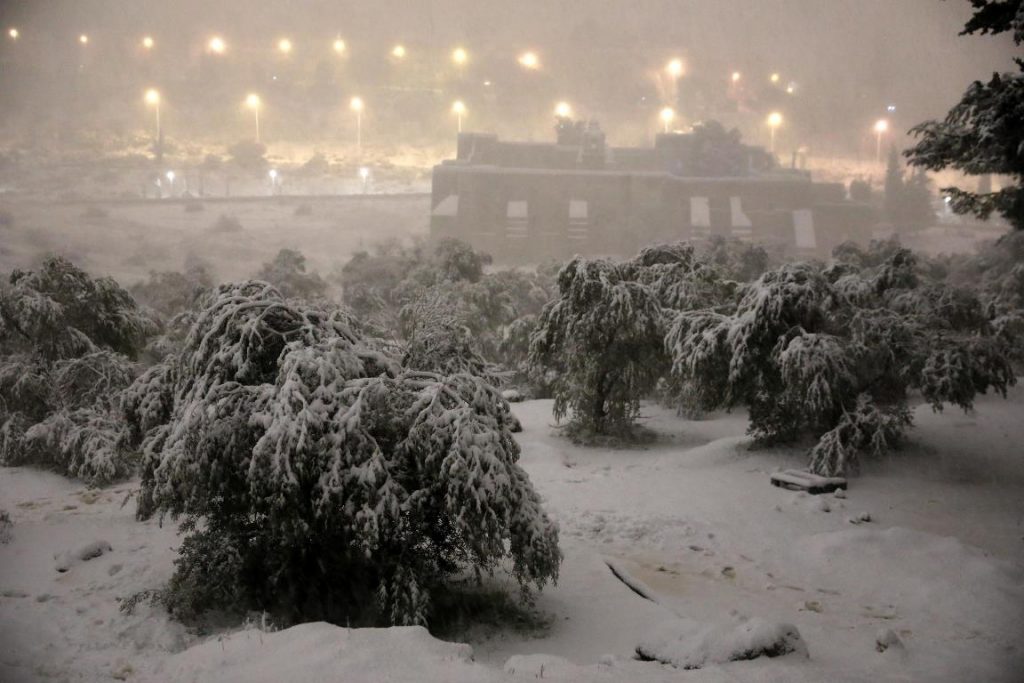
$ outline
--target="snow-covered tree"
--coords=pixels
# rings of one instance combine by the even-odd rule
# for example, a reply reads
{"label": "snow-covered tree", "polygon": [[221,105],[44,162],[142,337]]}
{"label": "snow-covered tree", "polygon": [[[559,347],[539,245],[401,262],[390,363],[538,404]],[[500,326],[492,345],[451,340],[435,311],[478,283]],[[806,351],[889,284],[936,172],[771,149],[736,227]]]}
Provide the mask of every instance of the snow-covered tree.
{"label": "snow-covered tree", "polygon": [[[927,121],[913,128],[910,132],[919,138],[917,144],[905,153],[912,165],[934,171],[951,168],[970,175],[996,174],[1010,178],[1011,184],[996,192],[979,193],[956,187],[941,188],[950,198],[950,206],[957,213],[972,214],[986,220],[994,211],[1005,217],[1015,229],[1024,230],[1024,125],[1024,59],[1016,58],[1017,71],[994,74],[988,82],[975,81],[942,121]],[[1017,46],[1024,42],[1024,2],[1020,0],[970,0],[975,12],[960,34],[1011,32]]]}
{"label": "snow-covered tree", "polygon": [[908,395],[915,390],[937,411],[948,403],[969,410],[976,394],[992,389],[1002,393],[1015,381],[1010,361],[1010,341],[998,333],[974,292],[924,280],[918,275],[916,258],[905,250],[897,250],[882,264],[865,269],[847,262],[826,267],[810,264],[788,264],[768,273],[740,290],[734,312],[685,311],[677,315],[666,337],[674,378],[688,399],[705,409],[747,405],[750,416],[750,433],[761,443],[790,441],[807,432],[821,439],[811,453],[811,469],[822,474],[837,474],[856,467],[858,453],[877,453],[895,444],[910,422]]}
{"label": "snow-covered tree", "polygon": [[0,398],[0,462],[7,464],[28,463],[50,467],[95,485],[128,475],[134,460],[120,445],[121,422],[117,408],[118,394],[135,376],[132,361],[141,349],[147,336],[155,330],[155,324],[139,310],[129,294],[109,278],[94,279],[64,259],[48,258],[36,271],[13,271],[7,287],[0,287]]}
{"label": "snow-covered tree", "polygon": [[326,293],[327,283],[315,272],[308,272],[305,256],[300,252],[290,249],[281,249],[275,256],[272,261],[263,265],[256,278],[273,284],[285,297],[306,298],[322,297]]}
{"label": "snow-covered tree", "polygon": [[668,366],[663,346],[665,309],[685,309],[714,304],[720,283],[709,269],[695,260],[691,246],[669,245],[645,249],[634,259],[620,263],[576,257],[564,266],[558,276],[559,298],[545,306],[531,340],[530,363],[537,371],[554,370],[553,394],[556,420],[572,413],[570,427],[574,435],[621,435],[629,433],[639,412],[640,400],[648,395]]}
{"label": "snow-covered tree", "polygon": [[181,616],[212,608],[282,610],[287,618],[325,618],[340,623],[425,623],[431,612],[431,596],[459,571],[492,572],[507,559],[522,588],[558,578],[557,526],[548,519],[518,459],[509,407],[494,387],[472,373],[441,374],[405,368],[359,332],[351,317],[339,309],[287,299],[265,282],[221,286],[207,300],[181,350],[139,378],[125,400],[126,415],[144,451],[139,515],[166,513],[184,517],[186,535],[165,602]]}

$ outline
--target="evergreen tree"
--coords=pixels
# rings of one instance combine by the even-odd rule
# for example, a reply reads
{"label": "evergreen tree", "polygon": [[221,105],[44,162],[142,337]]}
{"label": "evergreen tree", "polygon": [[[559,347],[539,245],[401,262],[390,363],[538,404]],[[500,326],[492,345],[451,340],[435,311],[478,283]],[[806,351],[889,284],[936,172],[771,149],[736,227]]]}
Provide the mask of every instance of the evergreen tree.
{"label": "evergreen tree", "polygon": [[[952,168],[970,175],[996,174],[1008,177],[1012,184],[996,192],[973,192],[957,187],[942,188],[955,212],[986,219],[994,212],[1003,215],[1016,230],[1024,228],[1024,126],[1024,59],[1016,58],[1017,72],[995,73],[988,82],[975,81],[942,121],[926,121],[910,130],[920,141],[905,153],[912,165],[933,171]],[[1024,42],[1024,0],[970,0],[975,10],[961,34],[997,34],[1010,31],[1017,46]]]}
{"label": "evergreen tree", "polygon": [[[855,470],[860,453],[879,453],[894,445],[910,422],[908,395],[916,389],[936,411],[948,403],[970,410],[975,395],[991,389],[1003,394],[1016,381],[1010,361],[1014,341],[983,310],[975,292],[923,280],[912,253],[899,248],[874,268],[858,266],[852,259],[823,268],[813,264],[786,264],[741,289],[732,313],[710,310],[684,311],[676,315],[666,337],[675,385],[699,408],[710,409],[747,405],[750,416],[750,432],[760,443],[788,442],[807,432],[820,439],[811,452],[810,468],[820,474],[833,475]],[[886,245],[878,245],[859,259],[870,263],[873,251],[886,251]]]}
{"label": "evergreen tree", "polygon": [[47,258],[36,271],[13,271],[7,287],[0,287],[0,463],[11,465],[27,463],[48,466],[94,485],[129,475],[133,458],[120,444],[122,425],[118,410],[119,393],[134,380],[134,368],[132,362],[156,326],[136,305],[130,295],[110,278],[95,279],[63,258]]}
{"label": "evergreen tree", "polygon": [[339,623],[425,624],[432,611],[431,597],[456,573],[488,573],[507,563],[523,590],[556,579],[560,560],[557,526],[546,516],[525,472],[518,465],[519,448],[511,434],[514,424],[508,405],[494,387],[472,374],[452,373],[450,348],[434,350],[429,339],[411,360],[440,369],[438,373],[404,367],[372,340],[362,336],[350,315],[333,307],[287,299],[264,281],[218,287],[206,300],[181,349],[137,379],[123,401],[133,441],[143,447],[139,516],[168,513],[183,517],[186,536],[164,601],[172,613],[187,617],[212,608],[282,612],[285,619],[326,619]]}
{"label": "evergreen tree", "polygon": [[689,244],[651,246],[630,261],[588,260],[578,256],[563,267],[558,276],[559,296],[544,308],[531,339],[530,364],[535,372],[553,371],[554,412],[557,420],[571,413],[570,434],[586,438],[592,435],[629,436],[641,403],[668,369],[663,340],[668,312],[714,306],[731,293],[731,284],[723,281],[717,270],[697,260]]}

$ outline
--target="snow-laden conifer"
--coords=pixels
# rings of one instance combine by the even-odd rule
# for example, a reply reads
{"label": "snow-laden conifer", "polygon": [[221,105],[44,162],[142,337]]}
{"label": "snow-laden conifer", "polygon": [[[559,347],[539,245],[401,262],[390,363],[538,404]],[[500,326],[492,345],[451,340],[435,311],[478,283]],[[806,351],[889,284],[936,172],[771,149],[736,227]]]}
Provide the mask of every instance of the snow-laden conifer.
{"label": "snow-laden conifer", "polygon": [[207,300],[180,351],[143,375],[127,393],[126,411],[144,450],[139,514],[169,513],[184,516],[187,535],[166,599],[172,610],[185,615],[208,608],[288,610],[291,618],[323,618],[352,622],[424,623],[431,613],[431,598],[453,574],[491,572],[506,561],[524,589],[558,577],[557,527],[546,517],[527,477],[517,463],[519,449],[511,434],[514,419],[497,390],[480,377],[466,372],[438,373],[404,367],[362,335],[348,314],[332,307],[286,300],[267,283],[251,282],[218,288]]}

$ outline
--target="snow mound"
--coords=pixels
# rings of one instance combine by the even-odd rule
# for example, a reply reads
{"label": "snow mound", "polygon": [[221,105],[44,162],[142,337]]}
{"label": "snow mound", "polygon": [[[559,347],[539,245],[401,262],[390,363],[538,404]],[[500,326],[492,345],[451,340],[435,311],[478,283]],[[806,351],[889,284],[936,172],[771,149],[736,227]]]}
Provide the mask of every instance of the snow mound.
{"label": "snow mound", "polygon": [[709,665],[766,657],[777,657],[793,653],[809,658],[809,652],[797,628],[791,624],[770,622],[756,617],[747,620],[709,625],[699,625],[694,622],[681,620],[662,627],[657,634],[649,638],[636,647],[636,652],[641,659],[657,661],[684,669],[697,669]]}
{"label": "snow mound", "polygon": [[112,550],[112,546],[108,541],[102,540],[97,540],[82,546],[75,550],[57,554],[54,558],[56,563],[56,570],[61,573],[66,572],[77,564],[99,557]]}
{"label": "snow mound", "polygon": [[422,683],[488,683],[499,679],[499,673],[474,662],[470,645],[445,642],[435,639],[423,627],[397,627],[381,629],[349,629],[320,622],[303,624],[282,631],[267,633],[253,628],[208,640],[171,657],[144,681],[244,683],[299,681],[303,683],[401,681],[416,681]]}

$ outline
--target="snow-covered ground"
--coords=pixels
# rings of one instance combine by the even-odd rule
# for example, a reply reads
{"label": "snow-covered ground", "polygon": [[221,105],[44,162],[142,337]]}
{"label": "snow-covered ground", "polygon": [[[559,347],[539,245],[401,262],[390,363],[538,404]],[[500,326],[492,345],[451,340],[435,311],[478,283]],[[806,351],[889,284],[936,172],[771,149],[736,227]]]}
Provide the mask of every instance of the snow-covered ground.
{"label": "snow-covered ground", "polygon": [[[553,430],[550,401],[526,402],[513,406],[524,425],[522,462],[561,527],[565,558],[558,586],[544,590],[535,603],[548,625],[530,630],[478,626],[462,636],[470,645],[438,641],[421,628],[359,630],[314,623],[270,633],[254,626],[199,640],[144,603],[130,616],[119,611],[116,599],[159,585],[171,575],[176,537],[172,524],[134,522],[132,501],[121,507],[131,483],[93,492],[61,477],[22,468],[0,468],[0,506],[13,516],[12,541],[0,547],[0,680],[16,683],[29,680],[234,681],[555,681],[1019,681],[1024,668],[1024,438],[1024,388],[1017,388],[1007,400],[984,396],[973,415],[918,409],[910,446],[854,478],[846,497],[803,495],[769,486],[769,472],[804,463],[800,448],[749,451],[742,413],[687,421],[652,405],[645,423],[664,436],[656,445],[635,451],[573,447]],[[786,656],[722,663],[723,659],[789,624],[797,628],[803,646]],[[662,660],[703,665],[691,671],[631,658],[639,644]]]}
{"label": "snow-covered ground", "polygon": [[[307,258],[310,268],[326,276],[349,260],[354,252],[390,239],[404,240],[428,234],[430,197],[413,195],[404,197],[279,198],[259,200],[220,200],[191,205],[203,207],[198,211],[183,203],[158,201],[96,204],[13,202],[5,206],[12,218],[11,227],[0,227],[0,271],[33,267],[44,254],[53,253],[66,256],[90,272],[110,274],[126,287],[147,277],[150,271],[182,271],[186,257],[198,256],[210,264],[217,279],[228,281],[251,277],[282,248],[299,249]],[[218,223],[222,216],[236,218],[240,228],[226,230]]]}

